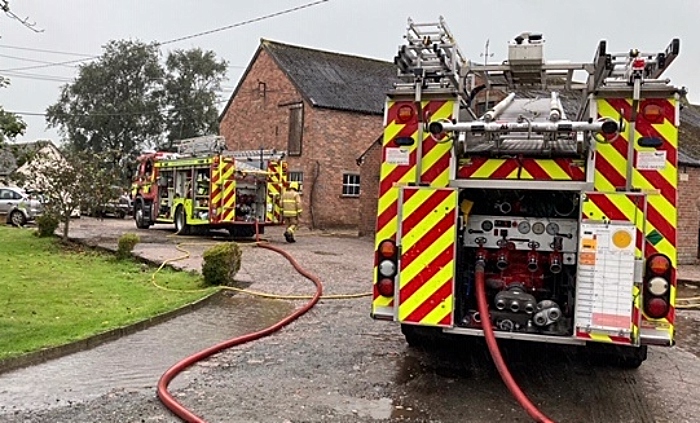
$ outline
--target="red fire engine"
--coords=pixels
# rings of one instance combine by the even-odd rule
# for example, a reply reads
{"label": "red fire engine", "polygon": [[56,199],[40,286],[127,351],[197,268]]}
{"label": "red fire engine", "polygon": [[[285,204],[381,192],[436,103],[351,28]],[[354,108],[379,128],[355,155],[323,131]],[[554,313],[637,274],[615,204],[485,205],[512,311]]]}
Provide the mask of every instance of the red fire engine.
{"label": "red fire engine", "polygon": [[[679,53],[679,40],[674,39],[665,51],[610,53],[602,40],[591,63],[546,62],[542,34],[523,33],[508,45],[508,59],[497,64],[479,64],[466,60],[442,18],[437,23],[419,24],[409,20],[406,40],[395,59],[400,80],[387,96],[378,207],[372,317],[399,322],[409,344],[423,343],[445,334],[482,337],[485,318],[494,326],[496,337],[538,342],[598,346],[612,354],[622,366],[637,367],[646,359],[647,345],[673,345],[676,287],[678,126],[680,90],[661,77]],[[477,292],[483,282],[488,314],[479,311]]]}

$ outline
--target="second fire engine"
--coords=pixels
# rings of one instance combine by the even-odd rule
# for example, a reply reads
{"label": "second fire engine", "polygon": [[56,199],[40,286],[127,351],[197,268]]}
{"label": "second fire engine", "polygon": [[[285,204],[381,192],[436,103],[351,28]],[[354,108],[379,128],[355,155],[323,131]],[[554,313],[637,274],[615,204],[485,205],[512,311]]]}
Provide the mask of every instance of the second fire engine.
{"label": "second fire engine", "polygon": [[232,151],[226,149],[223,136],[208,136],[179,141],[177,153],[167,152],[153,152],[144,154],[138,158],[138,167],[132,190],[132,198],[134,202],[134,218],[138,228],[147,228],[156,223],[173,223],[178,234],[187,234],[196,229],[227,229],[233,237],[249,237],[264,232],[264,226],[282,224],[280,201],[282,190],[287,180],[287,166],[284,160],[285,153],[270,150]]}

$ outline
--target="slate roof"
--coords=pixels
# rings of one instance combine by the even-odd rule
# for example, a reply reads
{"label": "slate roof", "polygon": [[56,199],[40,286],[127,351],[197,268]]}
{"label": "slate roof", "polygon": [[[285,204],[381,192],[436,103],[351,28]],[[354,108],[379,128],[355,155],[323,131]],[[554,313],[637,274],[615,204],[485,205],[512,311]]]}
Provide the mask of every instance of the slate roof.
{"label": "slate roof", "polygon": [[[392,83],[398,82],[396,66],[391,62],[285,44],[263,39],[253,62],[263,48],[289,78],[307,101],[314,107],[368,114],[382,114],[386,93],[393,88]],[[223,117],[236,94],[236,89],[221,115]]]}

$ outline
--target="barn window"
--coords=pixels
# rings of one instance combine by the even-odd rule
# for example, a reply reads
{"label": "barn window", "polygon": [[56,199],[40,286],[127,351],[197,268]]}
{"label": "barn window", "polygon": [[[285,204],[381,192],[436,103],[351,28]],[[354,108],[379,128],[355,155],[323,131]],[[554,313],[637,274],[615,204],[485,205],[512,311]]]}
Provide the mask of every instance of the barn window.
{"label": "barn window", "polygon": [[303,125],[303,104],[294,104],[289,109],[289,118],[288,149],[288,154],[292,156],[297,156],[301,155],[302,151]]}
{"label": "barn window", "polygon": [[360,175],[358,174],[345,173],[343,176],[342,195],[345,196],[356,197],[360,195]]}
{"label": "barn window", "polygon": [[304,176],[302,171],[289,171],[288,176],[288,181],[291,182],[297,182],[299,187],[298,191],[301,195],[302,194],[303,188],[303,176]]}

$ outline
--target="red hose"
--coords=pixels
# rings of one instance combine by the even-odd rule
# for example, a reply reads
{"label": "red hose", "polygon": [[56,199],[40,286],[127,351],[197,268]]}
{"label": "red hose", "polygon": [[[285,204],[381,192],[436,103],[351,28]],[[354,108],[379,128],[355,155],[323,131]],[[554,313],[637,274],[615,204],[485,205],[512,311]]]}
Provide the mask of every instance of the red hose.
{"label": "red hose", "polygon": [[555,423],[541,412],[528,398],[515,381],[503,359],[498,346],[490,319],[485,290],[484,270],[483,265],[477,265],[475,276],[477,305],[480,314],[485,339],[490,353],[501,377],[504,382],[513,396],[524,409],[536,422],[543,423]]}
{"label": "red hose", "polygon": [[310,280],[316,285],[316,292],[312,299],[304,306],[275,324],[259,331],[227,340],[187,357],[174,365],[163,374],[158,382],[157,391],[158,397],[165,406],[175,414],[187,422],[196,423],[204,423],[205,421],[180,404],[167,390],[169,383],[181,372],[193,364],[225,349],[264,337],[284,327],[304,314],[316,304],[322,295],[322,284],[319,278],[302,268],[288,252],[265,243],[259,243],[258,246],[274,251],[284,256],[301,275]]}

